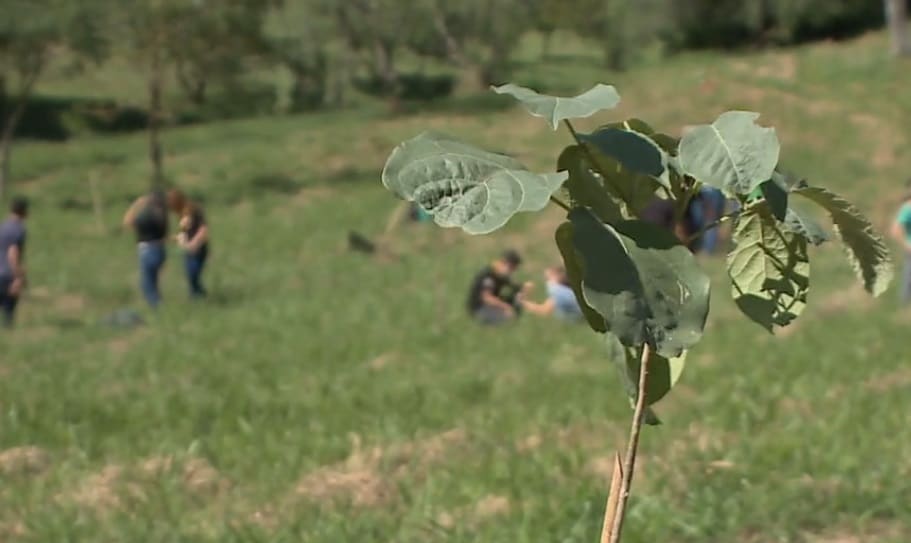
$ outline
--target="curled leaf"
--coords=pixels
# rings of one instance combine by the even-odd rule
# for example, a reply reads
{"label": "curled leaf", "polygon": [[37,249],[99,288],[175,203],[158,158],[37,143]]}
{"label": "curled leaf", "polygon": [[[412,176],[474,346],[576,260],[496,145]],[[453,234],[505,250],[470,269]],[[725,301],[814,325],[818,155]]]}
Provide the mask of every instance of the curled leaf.
{"label": "curled leaf", "polygon": [[620,101],[620,97],[615,88],[609,85],[599,84],[588,91],[575,97],[558,97],[541,94],[531,89],[512,84],[507,84],[497,87],[493,87],[494,92],[513,96],[534,116],[546,119],[552,126],[556,130],[562,120],[589,117],[600,111],[616,108]]}
{"label": "curled leaf", "polygon": [[792,192],[812,201],[827,210],[834,224],[836,234],[845,246],[847,255],[854,270],[866,290],[875,296],[879,296],[886,290],[894,275],[894,271],[891,256],[887,245],[867,218],[862,214],[858,208],[838,195],[823,188],[803,185]]}
{"label": "curled leaf", "polygon": [[485,234],[500,228],[517,212],[540,210],[547,205],[552,194],[559,189],[567,177],[567,173],[539,174],[528,171],[518,161],[506,156],[488,152],[444,135],[433,133],[424,133],[399,145],[391,154],[383,170],[382,179],[385,186],[403,199],[415,202],[432,215],[437,224],[446,227],[459,227],[470,234]]}

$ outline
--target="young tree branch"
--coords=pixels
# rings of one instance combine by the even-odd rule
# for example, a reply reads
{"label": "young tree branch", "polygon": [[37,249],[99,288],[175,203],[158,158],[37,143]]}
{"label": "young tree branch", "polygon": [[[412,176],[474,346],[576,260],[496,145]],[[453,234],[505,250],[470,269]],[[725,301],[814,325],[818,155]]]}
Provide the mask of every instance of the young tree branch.
{"label": "young tree branch", "polygon": [[648,378],[649,365],[652,353],[651,345],[647,342],[643,344],[640,363],[638,390],[633,419],[631,425],[629,441],[623,463],[622,474],[619,491],[619,497],[613,526],[610,534],[609,543],[619,543],[624,520],[631,490],[631,486],[635,468],[640,434],[647,406],[646,401],[646,393]]}
{"label": "young tree branch", "polygon": [[742,210],[736,210],[720,217],[711,223],[702,228],[701,230],[693,234],[686,240],[686,245],[700,238],[709,231],[736,217],[741,214]]}
{"label": "young tree branch", "polygon": [[570,206],[565,202],[559,199],[559,198],[555,196],[551,196],[550,199],[551,201],[569,213],[571,210]]}

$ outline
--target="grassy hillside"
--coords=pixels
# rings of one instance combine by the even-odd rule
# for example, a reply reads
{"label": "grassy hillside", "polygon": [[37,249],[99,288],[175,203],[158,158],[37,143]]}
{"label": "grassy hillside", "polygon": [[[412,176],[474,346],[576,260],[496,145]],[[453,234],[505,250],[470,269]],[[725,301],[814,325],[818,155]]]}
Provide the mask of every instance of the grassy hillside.
{"label": "grassy hillside", "polygon": [[[102,326],[102,316],[122,306],[139,307],[132,239],[115,231],[126,203],[143,189],[147,175],[143,135],[78,140],[62,144],[23,143],[14,150],[15,187],[35,200],[28,253],[32,282],[17,331],[0,337],[0,542],[44,541],[594,542],[599,529],[612,452],[622,443],[630,410],[600,344],[588,331],[530,318],[505,330],[478,330],[462,313],[470,275],[504,246],[518,247],[529,257],[524,276],[539,280],[539,270],[559,257],[550,238],[560,212],[520,218],[495,236],[472,238],[433,227],[407,226],[389,240],[395,256],[371,260],[345,250],[348,230],[380,234],[396,203],[378,182],[383,160],[395,143],[428,127],[443,130],[516,155],[534,167],[549,168],[566,138],[497,99],[462,97],[419,114],[390,118],[379,109],[187,127],[167,133],[167,164],[173,180],[206,201],[215,237],[208,281],[214,297],[204,305],[186,302],[177,251],[166,268],[166,307],[145,326],[127,332]],[[795,328],[775,339],[740,318],[727,293],[721,261],[704,262],[717,281],[707,337],[692,354],[680,388],[658,407],[666,425],[647,431],[628,531],[628,542],[904,542],[911,539],[911,441],[906,440],[911,383],[904,342],[911,315],[897,308],[892,293],[874,302],[854,287],[850,272],[833,246],[814,253],[812,304]],[[687,123],[707,122],[727,108],[749,108],[780,129],[787,166],[851,196],[885,228],[902,189],[911,153],[911,70],[887,59],[884,37],[874,34],[852,42],[742,56],[688,55],[613,78],[587,57],[565,54],[544,63],[525,61],[516,79],[555,90],[576,92],[604,78],[618,86],[624,99],[618,118],[636,114],[675,134]],[[92,178],[103,207],[99,222],[93,212]]]}

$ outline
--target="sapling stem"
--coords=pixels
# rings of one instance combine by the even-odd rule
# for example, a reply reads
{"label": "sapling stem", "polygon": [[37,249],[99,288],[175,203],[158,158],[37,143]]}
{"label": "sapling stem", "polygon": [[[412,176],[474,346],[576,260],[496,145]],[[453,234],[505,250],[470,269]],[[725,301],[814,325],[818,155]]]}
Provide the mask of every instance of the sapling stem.
{"label": "sapling stem", "polygon": [[709,231],[738,216],[742,212],[738,210],[722,216],[717,219],[689,237],[686,242],[687,245],[700,238]]}
{"label": "sapling stem", "polygon": [[570,213],[571,209],[568,204],[564,202],[557,197],[551,195],[550,199],[551,201],[566,211]]}
{"label": "sapling stem", "polygon": [[623,463],[622,476],[619,491],[619,498],[614,521],[610,536],[609,543],[619,543],[625,515],[630,495],[638,449],[639,439],[646,409],[646,394],[648,379],[649,364],[652,352],[651,346],[647,342],[643,344],[641,356],[637,397],[630,432],[629,440]]}

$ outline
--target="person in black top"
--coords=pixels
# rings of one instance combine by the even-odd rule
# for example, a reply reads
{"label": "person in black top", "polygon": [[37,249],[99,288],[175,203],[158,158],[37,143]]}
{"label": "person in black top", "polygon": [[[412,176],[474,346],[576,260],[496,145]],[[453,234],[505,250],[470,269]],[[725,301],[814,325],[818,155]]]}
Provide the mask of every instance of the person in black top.
{"label": "person in black top", "polygon": [[507,250],[497,259],[478,273],[472,282],[469,293],[467,307],[470,315],[480,323],[491,325],[503,323],[518,317],[520,306],[519,296],[527,287],[517,285],[512,279],[512,275],[521,264],[521,258],[515,250]]}
{"label": "person in black top", "polygon": [[159,276],[166,260],[166,250],[165,245],[168,229],[167,201],[165,193],[160,190],[154,190],[149,194],[139,197],[130,207],[123,218],[123,226],[134,230],[137,239],[140,270],[140,286],[144,297],[149,305],[154,309],[160,304],[161,299],[159,284]]}
{"label": "person in black top", "polygon": [[202,208],[197,204],[191,201],[181,192],[177,190],[173,190],[168,193],[169,206],[180,218],[179,226],[181,230],[177,236],[178,245],[185,251],[184,257],[185,269],[191,298],[201,298],[206,296],[206,291],[202,284],[201,278],[209,253],[209,229]]}

